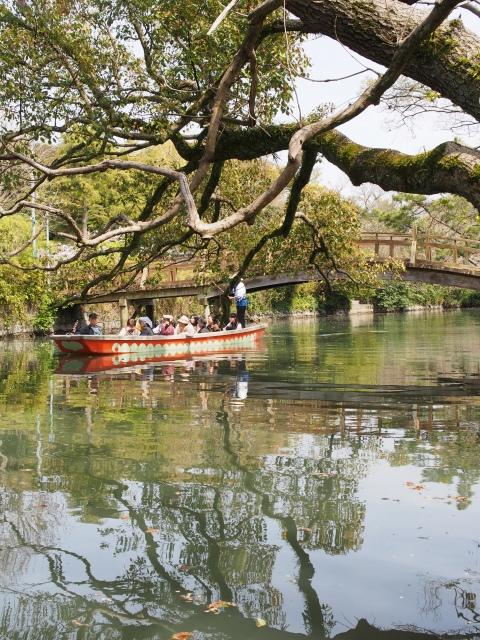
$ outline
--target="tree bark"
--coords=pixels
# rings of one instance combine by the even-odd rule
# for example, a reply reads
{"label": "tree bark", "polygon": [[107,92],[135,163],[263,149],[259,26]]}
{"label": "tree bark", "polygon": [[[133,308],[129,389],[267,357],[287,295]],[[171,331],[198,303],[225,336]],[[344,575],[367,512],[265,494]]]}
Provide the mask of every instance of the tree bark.
{"label": "tree bark", "polygon": [[[417,9],[397,0],[311,0],[286,0],[286,8],[301,20],[300,31],[325,35],[339,42],[367,59],[388,67],[398,43],[425,17],[425,10]],[[420,47],[404,70],[405,75],[428,86],[463,109],[467,113],[480,120],[480,40],[475,34],[464,28],[461,20],[451,20],[440,27],[434,35]],[[278,30],[283,29],[283,24],[277,23]]]}
{"label": "tree bark", "polygon": [[[405,154],[391,149],[371,148],[357,144],[341,133],[333,130],[316,137],[306,145],[319,153],[346,173],[355,185],[370,182],[378,185],[384,189],[422,194],[432,194],[446,192],[456,194],[464,197],[480,210],[480,152],[476,150],[454,142],[444,142],[430,151],[412,155]],[[278,152],[287,149],[289,141],[296,127],[292,125],[276,126],[224,131],[217,145],[215,159],[220,160],[232,159],[247,160]]]}

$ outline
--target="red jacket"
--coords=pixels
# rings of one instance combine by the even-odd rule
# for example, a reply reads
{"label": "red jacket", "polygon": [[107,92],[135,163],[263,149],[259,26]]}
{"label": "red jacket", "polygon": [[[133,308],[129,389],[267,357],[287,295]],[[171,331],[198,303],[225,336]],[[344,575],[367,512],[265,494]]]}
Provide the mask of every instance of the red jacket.
{"label": "red jacket", "polygon": [[170,324],[166,327],[162,327],[161,332],[160,330],[160,335],[173,335],[174,333],[174,329],[173,325]]}

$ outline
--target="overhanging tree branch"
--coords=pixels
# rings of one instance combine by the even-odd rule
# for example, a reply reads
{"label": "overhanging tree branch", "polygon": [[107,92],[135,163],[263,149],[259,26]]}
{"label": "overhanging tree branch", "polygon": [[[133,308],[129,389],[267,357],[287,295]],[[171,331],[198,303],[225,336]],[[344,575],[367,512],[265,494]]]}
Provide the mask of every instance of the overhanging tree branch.
{"label": "overhanging tree branch", "polygon": [[[340,42],[353,51],[383,66],[389,66],[395,54],[397,43],[403,39],[405,33],[424,21],[424,9],[410,7],[398,0],[360,0],[353,2],[346,0],[286,0],[287,9],[302,21],[297,24],[300,32],[325,35]],[[480,78],[477,55],[479,48],[478,36],[464,27],[461,20],[454,20],[444,24],[432,37],[427,37],[410,58],[403,70],[403,74],[428,86],[461,107],[467,113],[480,120]]]}

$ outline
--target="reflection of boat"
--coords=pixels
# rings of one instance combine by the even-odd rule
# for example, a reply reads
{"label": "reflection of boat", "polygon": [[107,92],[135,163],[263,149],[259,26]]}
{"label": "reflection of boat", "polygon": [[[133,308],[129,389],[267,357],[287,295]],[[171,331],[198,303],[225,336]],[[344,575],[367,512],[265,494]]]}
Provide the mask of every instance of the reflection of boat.
{"label": "reflection of boat", "polygon": [[[80,354],[79,356],[68,355],[60,359],[56,371],[57,374],[71,374],[75,375],[88,374],[94,374],[102,372],[116,371],[144,365],[157,363],[166,365],[176,363],[182,363],[201,361],[205,360],[205,354],[201,354],[191,357],[190,354],[180,354],[159,356],[150,356],[141,354],[137,353],[108,354],[106,355],[88,356]],[[238,349],[230,349],[216,350],[214,354],[223,355],[231,354],[242,355],[249,350],[247,346],[240,354]],[[184,358],[188,355],[188,361]]]}
{"label": "reflection of boat", "polygon": [[63,336],[57,335],[51,336],[58,348],[63,353],[83,355],[104,355],[108,354],[121,355],[136,355],[140,358],[146,359],[161,356],[167,356],[171,358],[179,355],[208,353],[229,350],[235,350],[254,346],[255,342],[265,333],[266,324],[256,324],[233,331],[222,331],[213,333],[198,334],[192,337],[180,335],[176,336],[121,337],[117,336],[79,336],[73,335]]}

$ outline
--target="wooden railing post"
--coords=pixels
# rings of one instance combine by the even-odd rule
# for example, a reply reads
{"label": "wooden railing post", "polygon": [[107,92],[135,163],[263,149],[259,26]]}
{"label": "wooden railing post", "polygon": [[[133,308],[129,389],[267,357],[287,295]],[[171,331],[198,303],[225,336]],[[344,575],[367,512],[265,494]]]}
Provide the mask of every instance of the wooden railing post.
{"label": "wooden railing post", "polygon": [[426,260],[431,262],[432,256],[431,246],[429,240],[429,236],[427,233],[425,240],[425,248]]}
{"label": "wooden railing post", "polygon": [[417,227],[415,223],[412,227],[412,239],[410,249],[410,263],[411,265],[415,265],[416,261],[417,243]]}

